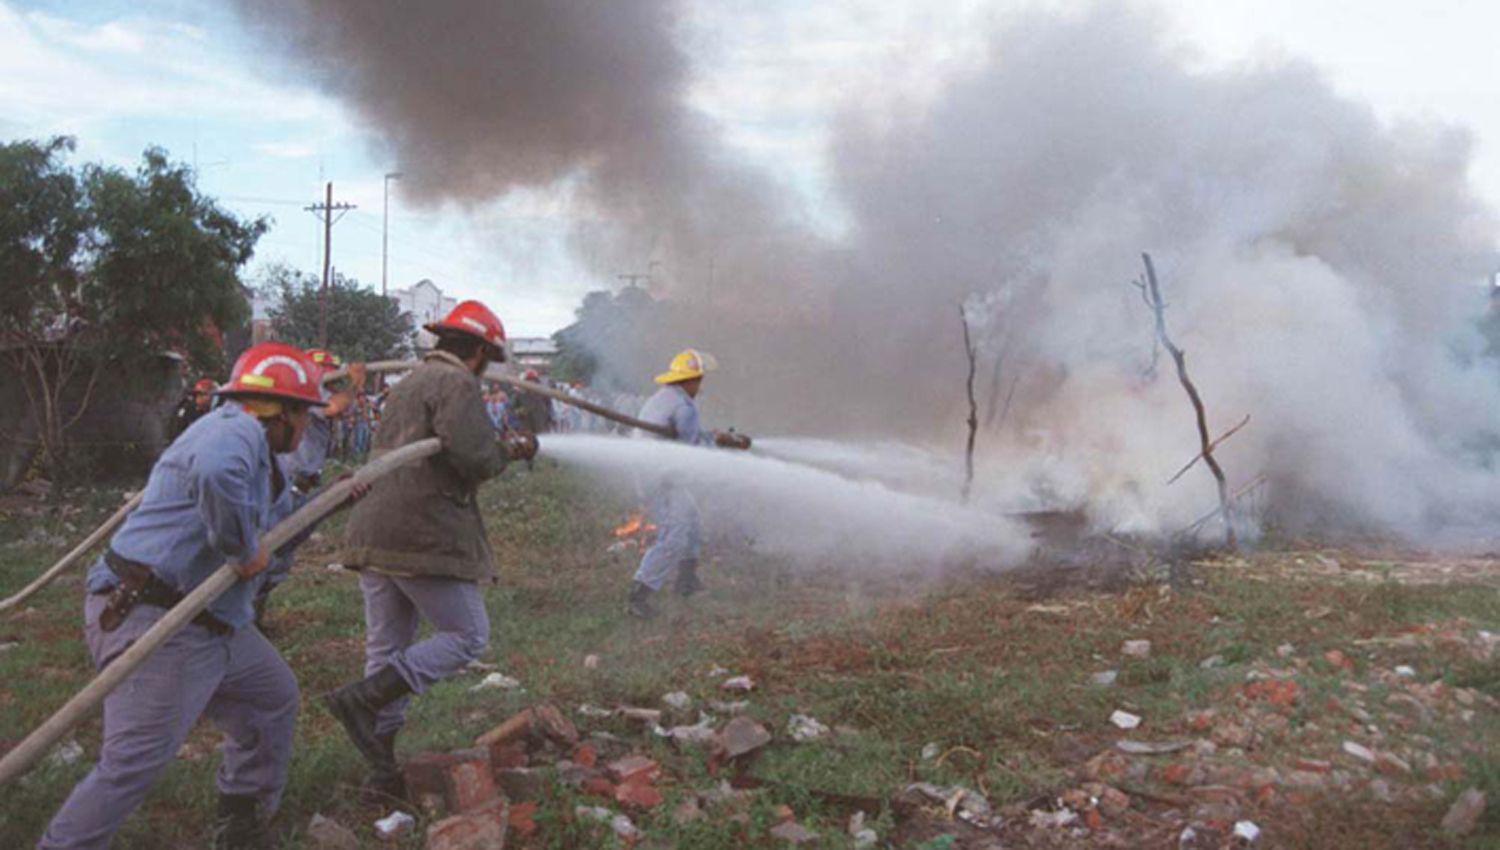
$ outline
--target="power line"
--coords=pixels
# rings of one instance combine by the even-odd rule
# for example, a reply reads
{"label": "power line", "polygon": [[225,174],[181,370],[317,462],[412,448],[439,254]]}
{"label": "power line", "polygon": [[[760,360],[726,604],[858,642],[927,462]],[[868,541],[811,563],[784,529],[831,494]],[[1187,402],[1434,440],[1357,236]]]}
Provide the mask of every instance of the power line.
{"label": "power line", "polygon": [[333,184],[330,180],[326,185],[326,198],[323,204],[313,204],[303,208],[308,211],[321,214],[324,225],[324,243],[322,285],[320,297],[319,344],[322,348],[327,346],[327,304],[330,281],[331,259],[331,228],[336,221],[332,214],[338,211],[340,220],[349,210],[355,209],[355,205],[347,203],[333,203]]}

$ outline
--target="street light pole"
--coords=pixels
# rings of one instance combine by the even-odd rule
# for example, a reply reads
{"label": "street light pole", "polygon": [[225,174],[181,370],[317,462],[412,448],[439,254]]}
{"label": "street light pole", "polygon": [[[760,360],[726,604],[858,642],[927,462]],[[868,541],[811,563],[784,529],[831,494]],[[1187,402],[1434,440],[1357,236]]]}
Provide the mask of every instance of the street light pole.
{"label": "street light pole", "polygon": [[388,239],[389,217],[389,184],[392,179],[398,179],[403,175],[399,172],[392,172],[384,174],[383,187],[384,191],[383,196],[382,262],[382,295],[384,298],[387,294],[388,264]]}

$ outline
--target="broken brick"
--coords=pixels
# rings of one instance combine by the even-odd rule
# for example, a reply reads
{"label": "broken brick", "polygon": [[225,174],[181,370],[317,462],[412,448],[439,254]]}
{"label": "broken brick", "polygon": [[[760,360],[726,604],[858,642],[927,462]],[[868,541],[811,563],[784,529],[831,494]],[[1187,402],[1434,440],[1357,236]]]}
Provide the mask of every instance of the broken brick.
{"label": "broken brick", "polygon": [[641,809],[649,809],[654,808],[663,802],[663,796],[660,791],[645,781],[632,781],[623,783],[616,787],[614,797],[617,802],[623,805]]}
{"label": "broken brick", "polygon": [[616,790],[615,784],[603,776],[590,776],[582,781],[581,789],[585,794],[609,798],[613,798]]}
{"label": "broken brick", "polygon": [[429,753],[416,755],[406,761],[404,773],[409,795],[414,799],[437,798],[443,800],[449,812],[461,812],[469,808],[486,803],[494,797],[496,792],[487,750],[458,750],[452,753]]}
{"label": "broken brick", "polygon": [[484,806],[457,814],[434,823],[427,829],[426,850],[497,850],[504,847],[507,829],[507,802],[497,798]]}
{"label": "broken brick", "polygon": [[509,829],[520,837],[528,837],[535,833],[537,828],[533,817],[539,805],[535,802],[520,802],[511,804],[509,814]]}
{"label": "broken brick", "polygon": [[1161,781],[1169,784],[1180,785],[1187,785],[1193,773],[1193,766],[1183,763],[1172,763],[1161,769]]}
{"label": "broken brick", "polygon": [[594,767],[597,762],[597,749],[591,745],[584,744],[577,747],[574,751],[572,758],[573,761],[586,767]]}
{"label": "broken brick", "polygon": [[529,765],[529,756],[523,744],[508,742],[494,745],[490,747],[490,761],[493,769],[521,768]]}
{"label": "broken brick", "polygon": [[1279,707],[1288,707],[1294,705],[1300,697],[1300,688],[1295,681],[1283,679],[1265,679],[1249,683],[1244,688],[1245,695],[1251,699],[1262,700]]}
{"label": "broken brick", "polygon": [[660,767],[657,762],[647,757],[639,755],[631,755],[617,760],[609,764],[607,770],[610,776],[616,781],[621,783],[640,780],[653,781],[660,774]]}

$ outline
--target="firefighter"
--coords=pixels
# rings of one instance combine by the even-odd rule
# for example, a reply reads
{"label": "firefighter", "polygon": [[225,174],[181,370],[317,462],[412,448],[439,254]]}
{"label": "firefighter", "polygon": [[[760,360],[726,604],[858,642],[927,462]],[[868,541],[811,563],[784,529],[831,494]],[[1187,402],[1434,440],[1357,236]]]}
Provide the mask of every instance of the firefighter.
{"label": "firefighter", "polygon": [[217,383],[209,378],[203,378],[195,382],[190,391],[186,393],[173,414],[172,429],[172,436],[174,440],[196,421],[209,411]]}
{"label": "firefighter", "polygon": [[101,669],[158,621],[168,609],[227,562],[243,577],[182,630],[165,642],[105,700],[103,745],[98,764],[72,791],[39,843],[40,848],[103,848],[177,753],[198,717],[207,716],[225,733],[212,846],[225,849],[270,847],[266,821],[277,806],[286,780],[299,694],[291,669],[253,624],[252,601],[271,555],[260,541],[271,526],[276,503],[289,487],[276,466],[275,454],[295,450],[306,426],[310,409],[322,405],[313,366],[297,348],[270,341],[250,348],[238,359],[229,382],[217,391],[224,403],[195,422],[163,453],[150,474],[141,503],[112,538],[105,554],[91,566],[86,581],[85,638],[95,666]]}
{"label": "firefighter", "polygon": [[[657,612],[651,600],[675,571],[675,591],[685,598],[704,589],[696,572],[701,550],[701,522],[698,505],[691,492],[667,476],[644,483],[648,517],[657,528],[656,542],[644,552],[629,593],[628,613],[643,619],[653,618]],[[642,406],[638,418],[649,423],[670,428],[675,440],[694,445],[712,445],[725,448],[748,449],[751,442],[748,436],[731,432],[707,431],[701,428],[696,400],[705,374],[717,366],[711,355],[688,348],[674,357],[667,371],[655,377],[655,382],[663,386]]]}
{"label": "firefighter", "polygon": [[[500,473],[508,461],[534,456],[537,442],[532,435],[499,440],[486,412],[479,377],[490,362],[504,361],[504,331],[499,319],[479,301],[464,301],[443,320],[424,326],[437,337],[437,346],[420,365],[390,390],[372,452],[374,456],[424,438],[440,437],[444,449],[436,456],[402,468],[382,480],[350,516],[342,563],[359,571],[367,626],[365,678],[325,695],[322,700],[372,767],[368,790],[400,799],[405,791],[395,756],[395,737],[402,727],[408,698],[463,670],[487,648],[489,621],[478,582],[494,575],[493,558],[475,497],[480,483]],[[431,623],[434,633],[419,642],[417,632],[421,619]]]}
{"label": "firefighter", "polygon": [[[304,354],[314,367],[314,377],[325,406],[310,411],[306,429],[296,449],[278,455],[276,460],[291,486],[281,517],[287,516],[310,500],[321,484],[323,468],[333,441],[334,421],[354,406],[365,382],[366,371],[363,363],[351,363],[348,368],[348,378],[336,392],[330,392],[323,382],[325,376],[342,365],[342,360],[335,355],[322,349],[307,349]],[[289,556],[274,557],[256,596],[254,604],[256,627],[267,632],[266,613],[270,594],[288,577],[293,564]]]}

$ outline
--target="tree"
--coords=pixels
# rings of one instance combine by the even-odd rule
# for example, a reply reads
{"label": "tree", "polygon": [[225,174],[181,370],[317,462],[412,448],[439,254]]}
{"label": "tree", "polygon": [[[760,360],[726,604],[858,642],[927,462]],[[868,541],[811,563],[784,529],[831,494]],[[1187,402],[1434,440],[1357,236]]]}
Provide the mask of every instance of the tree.
{"label": "tree", "polygon": [[[324,347],[347,360],[370,361],[405,357],[410,352],[413,327],[411,316],[402,312],[395,301],[360,286],[357,280],[334,273],[329,289],[327,304],[327,339]],[[320,346],[320,326],[323,313],[320,295],[321,285],[318,277],[301,273],[282,264],[269,268],[262,278],[261,290],[279,294],[279,304],[270,311],[277,338],[302,347]]]}
{"label": "tree", "polygon": [[170,162],[163,150],[148,148],[135,172],[93,164],[75,171],[63,161],[75,143],[60,136],[44,142],[24,141],[0,145],[0,343],[23,388],[44,463],[54,476],[66,474],[67,431],[87,412],[106,370],[115,385],[145,360],[169,351],[179,353],[200,370],[222,371],[221,329],[243,321],[247,310],[237,274],[268,225],[265,220],[241,221],[196,190],[192,169]]}

